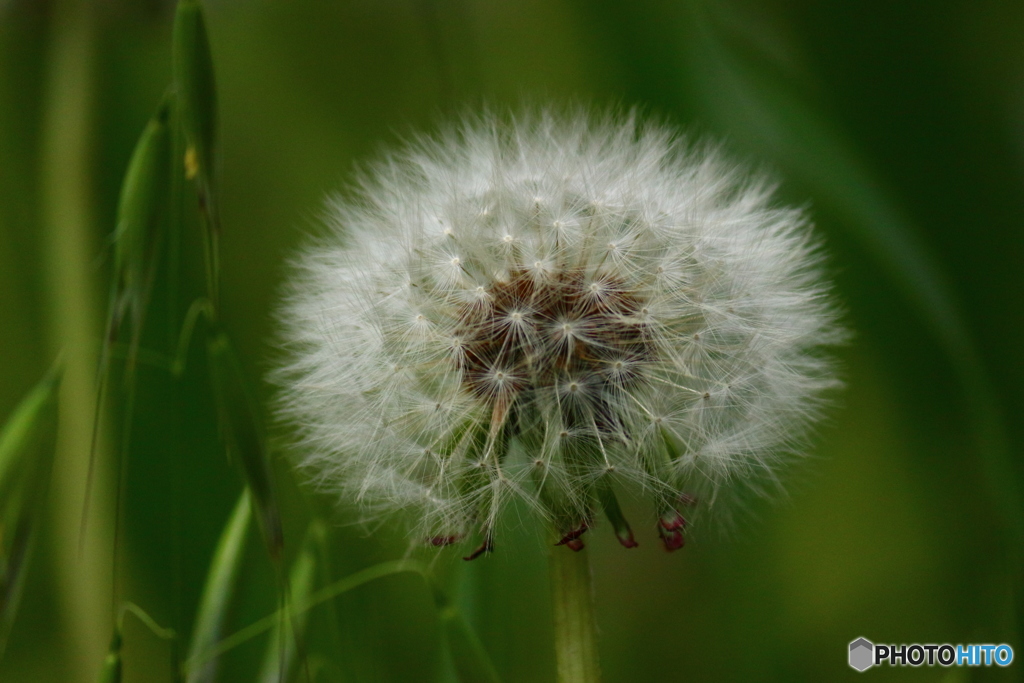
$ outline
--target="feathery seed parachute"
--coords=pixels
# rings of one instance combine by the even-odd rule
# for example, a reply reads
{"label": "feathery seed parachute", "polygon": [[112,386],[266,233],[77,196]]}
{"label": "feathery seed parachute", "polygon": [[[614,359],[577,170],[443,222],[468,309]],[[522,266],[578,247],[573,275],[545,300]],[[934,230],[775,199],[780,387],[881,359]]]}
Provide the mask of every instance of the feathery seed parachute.
{"label": "feathery seed parachute", "polygon": [[478,533],[483,544],[469,557],[491,550],[497,517],[505,502],[518,497],[553,523],[564,545],[582,549],[581,537],[602,509],[624,546],[637,545],[616,499],[615,489],[630,488],[654,503],[660,534],[667,550],[683,546],[684,508],[709,507],[721,490],[771,481],[782,456],[799,450],[827,389],[838,385],[823,347],[843,339],[821,270],[818,246],[801,211],[774,205],[768,183],[726,163],[713,150],[690,148],[666,127],[639,124],[634,117],[541,114],[518,117],[486,115],[466,121],[436,138],[421,138],[372,168],[355,200],[330,203],[329,231],[300,255],[280,313],[287,358],[276,374],[280,415],[297,429],[297,462],[319,488],[359,507],[369,520],[402,512],[416,537],[439,547]]}

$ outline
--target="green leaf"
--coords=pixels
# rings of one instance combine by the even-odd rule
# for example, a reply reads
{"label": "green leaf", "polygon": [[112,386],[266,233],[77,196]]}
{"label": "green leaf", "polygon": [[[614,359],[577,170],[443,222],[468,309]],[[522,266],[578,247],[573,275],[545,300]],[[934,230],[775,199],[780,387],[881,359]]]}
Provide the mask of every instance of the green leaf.
{"label": "green leaf", "polygon": [[38,445],[38,440],[45,434],[54,435],[56,430],[56,408],[57,390],[60,380],[59,370],[54,369],[49,372],[22,400],[8,419],[0,433],[0,501],[6,500],[36,452],[33,447]]}
{"label": "green leaf", "polygon": [[0,659],[2,659],[20,602],[39,520],[42,514],[51,475],[57,426],[57,389],[60,377],[56,367],[28,393],[0,431]]}
{"label": "green leaf", "polygon": [[173,75],[181,122],[186,137],[187,151],[186,172],[191,176],[209,180],[212,176],[216,143],[217,114],[216,91],[213,64],[202,6],[197,0],[183,0],[177,5],[173,33]]}
{"label": "green leaf", "polygon": [[199,659],[200,655],[211,650],[220,638],[223,631],[236,587],[244,553],[246,538],[251,518],[250,494],[246,489],[240,497],[217,545],[204,587],[190,645],[189,660],[194,663],[187,671],[187,683],[210,683],[216,679],[217,658]]}
{"label": "green leaf", "polygon": [[239,460],[259,516],[260,524],[270,556],[276,561],[280,557],[283,546],[283,532],[270,467],[268,451],[257,404],[246,386],[240,366],[226,333],[214,332],[208,343],[208,356],[220,417],[222,434],[230,453]]}
{"label": "green leaf", "polygon": [[[282,683],[291,679],[296,667],[298,653],[304,653],[306,626],[308,619],[308,611],[295,612],[289,608],[284,611],[271,634],[258,680],[262,683]],[[290,574],[288,599],[290,604],[306,604],[315,587],[317,575],[317,560],[319,553],[319,537],[323,536],[322,523],[314,521],[310,526],[302,549],[293,564]]]}
{"label": "green leaf", "polygon": [[183,158],[175,162],[183,164],[186,178],[196,181],[198,208],[203,220],[204,234],[204,256],[209,297],[215,309],[219,304],[219,217],[215,187],[217,146],[217,113],[216,92],[213,65],[202,7],[198,0],[182,0],[177,7],[173,35],[173,77],[177,103],[177,116],[184,134],[185,146]]}
{"label": "green leaf", "polygon": [[122,293],[132,293],[147,290],[151,282],[155,251],[160,238],[159,227],[167,211],[169,194],[171,137],[169,128],[170,98],[165,98],[155,115],[148,123],[136,144],[123,181],[119,200],[115,238],[115,266],[118,276],[118,290]]}

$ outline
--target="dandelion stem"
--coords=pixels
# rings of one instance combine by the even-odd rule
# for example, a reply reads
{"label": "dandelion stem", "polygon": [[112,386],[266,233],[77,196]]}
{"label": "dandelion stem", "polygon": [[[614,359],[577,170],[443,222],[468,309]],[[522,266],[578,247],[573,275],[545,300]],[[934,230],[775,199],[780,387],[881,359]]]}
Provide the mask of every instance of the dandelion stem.
{"label": "dandelion stem", "polygon": [[589,557],[586,551],[572,552],[563,547],[552,547],[550,551],[550,574],[554,615],[555,644],[557,671],[557,680],[561,683],[596,683],[601,681],[596,638],[596,624]]}

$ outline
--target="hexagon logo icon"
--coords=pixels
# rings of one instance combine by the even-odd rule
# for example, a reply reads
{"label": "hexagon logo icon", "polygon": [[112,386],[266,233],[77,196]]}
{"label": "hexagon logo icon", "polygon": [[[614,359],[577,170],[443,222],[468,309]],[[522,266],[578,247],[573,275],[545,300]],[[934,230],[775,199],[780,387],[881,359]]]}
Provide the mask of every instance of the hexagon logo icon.
{"label": "hexagon logo icon", "polygon": [[869,668],[873,665],[873,651],[874,647],[873,643],[862,637],[861,637],[849,643],[849,665],[857,671],[862,672]]}

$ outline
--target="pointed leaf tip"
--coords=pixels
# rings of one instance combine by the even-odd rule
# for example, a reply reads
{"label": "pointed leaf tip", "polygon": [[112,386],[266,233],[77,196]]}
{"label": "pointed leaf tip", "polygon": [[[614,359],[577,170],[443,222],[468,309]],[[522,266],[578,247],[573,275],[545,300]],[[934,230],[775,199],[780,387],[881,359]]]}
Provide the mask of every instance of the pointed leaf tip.
{"label": "pointed leaf tip", "polygon": [[216,142],[217,105],[213,64],[202,6],[195,0],[181,0],[176,11],[173,33],[173,75],[181,121],[188,145],[197,151],[197,171],[205,180],[212,174],[213,158]]}

